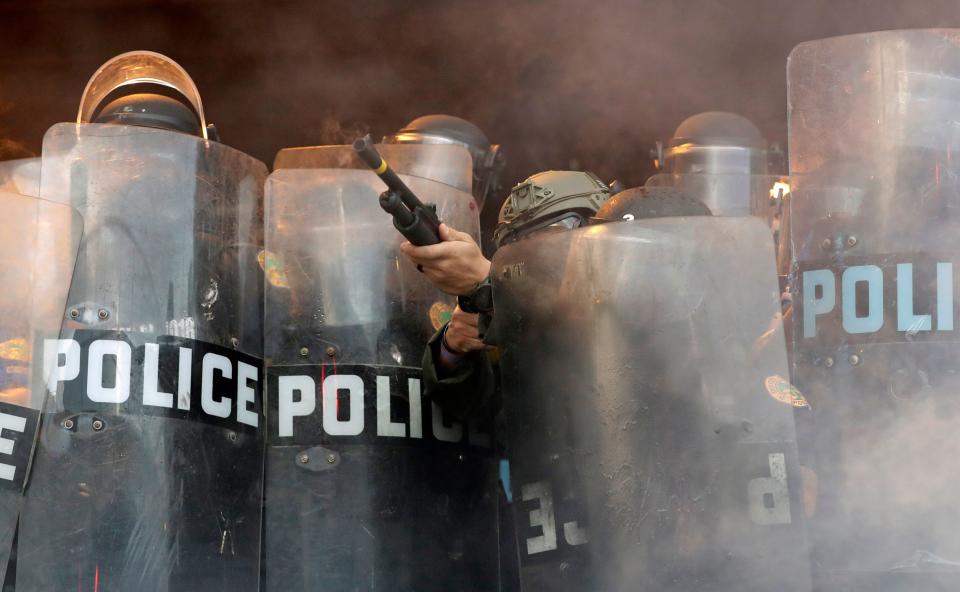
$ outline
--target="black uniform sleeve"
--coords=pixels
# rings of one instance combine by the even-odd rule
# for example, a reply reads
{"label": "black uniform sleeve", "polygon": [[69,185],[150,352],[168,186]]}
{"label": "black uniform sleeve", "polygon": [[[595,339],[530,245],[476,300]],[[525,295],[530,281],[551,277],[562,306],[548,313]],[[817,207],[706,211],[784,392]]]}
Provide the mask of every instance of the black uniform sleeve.
{"label": "black uniform sleeve", "polygon": [[440,346],[445,325],[430,340],[425,349],[422,362],[424,395],[433,401],[453,419],[464,420],[493,416],[499,406],[499,401],[495,400],[495,395],[498,391],[495,382],[495,374],[491,361],[485,352],[476,351],[466,354],[453,368],[445,369],[439,366]]}

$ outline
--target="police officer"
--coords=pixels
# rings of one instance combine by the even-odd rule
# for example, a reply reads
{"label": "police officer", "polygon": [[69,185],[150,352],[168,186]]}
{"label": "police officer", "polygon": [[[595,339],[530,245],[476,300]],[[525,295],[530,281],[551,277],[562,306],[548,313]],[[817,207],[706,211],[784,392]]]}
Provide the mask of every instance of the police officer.
{"label": "police officer", "polygon": [[483,254],[489,257],[494,250],[492,236],[495,213],[487,205],[493,195],[494,200],[501,195],[500,175],[506,162],[505,156],[499,144],[492,144],[485,133],[477,126],[469,121],[455,116],[443,114],[432,114],[416,118],[392,135],[383,138],[384,144],[407,144],[452,145],[462,146],[469,152],[472,162],[472,187],[463,189],[472,192],[480,215],[481,227],[481,247]]}
{"label": "police officer", "polygon": [[[454,310],[452,319],[431,338],[423,355],[423,392],[444,409],[445,413],[458,418],[487,417],[497,414],[495,433],[505,434],[505,419],[500,411],[500,388],[496,368],[497,352],[483,340],[493,342],[493,336],[487,333],[493,306],[492,289],[489,280],[491,264],[468,234],[441,225],[441,243],[426,247],[414,247],[407,242],[401,248],[439,288],[460,297],[460,305]],[[590,173],[571,171],[549,171],[534,175],[516,186],[501,208],[494,236],[498,246],[519,239],[527,234],[550,227],[571,228],[584,224],[610,195],[610,189]],[[519,590],[518,556],[516,552],[516,527],[511,515],[512,492],[507,461],[502,459],[500,509],[501,585],[503,590]]]}
{"label": "police officer", "polygon": [[712,111],[693,115],[680,124],[665,147],[659,141],[652,155],[659,173],[647,181],[647,186],[669,186],[683,188],[692,196],[703,201],[716,216],[759,216],[772,226],[779,224],[780,198],[775,192],[771,197],[771,190],[782,172],[782,153],[776,145],[770,146],[754,123],[742,116],[726,112]]}
{"label": "police officer", "polygon": [[[424,391],[453,416],[465,417],[482,409],[496,408],[494,374],[484,353],[493,338],[485,333],[493,308],[489,261],[469,235],[441,224],[441,243],[418,248],[406,242],[401,248],[434,284],[443,291],[460,297],[460,304],[453,313],[453,318],[434,335],[424,353]],[[545,229],[569,229],[585,225],[611,194],[610,188],[592,173],[576,171],[547,171],[533,175],[514,187],[501,209],[494,239],[498,247]]]}
{"label": "police officer", "polygon": [[[791,521],[790,507],[796,508],[797,465],[790,408],[767,391],[783,397],[786,356],[782,341],[755,345],[776,309],[770,235],[757,219],[712,217],[708,207],[670,187],[629,189],[614,196],[593,216],[611,223],[567,232],[542,232],[501,248],[494,259],[495,316],[508,436],[523,589],[536,590],[690,590],[709,582],[716,590],[809,590],[803,543],[803,529]],[[770,570],[771,549],[791,549]]]}
{"label": "police officer", "polygon": [[[19,527],[17,590],[49,590],[76,586],[106,589],[257,589],[263,459],[261,362],[263,287],[255,256],[262,244],[262,189],[267,167],[251,157],[211,139],[197,87],[183,68],[167,57],[150,52],[130,52],[108,61],[92,76],[84,92],[76,122],[56,124],[44,136],[40,198],[73,204],[85,218],[61,339],[45,341],[45,354],[105,379],[85,381],[82,374],[57,372],[46,399]],[[238,396],[215,409],[209,404],[210,392],[228,393],[227,380],[235,380]],[[50,524],[57,524],[62,536],[50,538]],[[215,388],[210,378],[216,373],[222,379]]]}
{"label": "police officer", "polygon": [[383,139],[383,143],[444,144],[460,145],[467,149],[473,159],[473,194],[481,211],[489,196],[499,193],[499,176],[505,163],[505,159],[499,145],[490,143],[485,133],[476,125],[464,119],[450,115],[440,114],[433,114],[416,118],[394,134]]}

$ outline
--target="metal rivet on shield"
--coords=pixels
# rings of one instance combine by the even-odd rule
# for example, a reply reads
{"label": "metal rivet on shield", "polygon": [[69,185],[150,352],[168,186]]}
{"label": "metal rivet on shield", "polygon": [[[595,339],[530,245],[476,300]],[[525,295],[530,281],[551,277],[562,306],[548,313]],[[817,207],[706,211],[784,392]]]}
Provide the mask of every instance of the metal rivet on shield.
{"label": "metal rivet on shield", "polygon": [[301,347],[299,351],[300,356],[301,356],[305,357],[309,355],[309,349],[306,347]]}
{"label": "metal rivet on shield", "polygon": [[297,459],[299,463],[304,464],[308,464],[310,459],[308,454],[304,453],[303,453],[299,455],[298,455]]}
{"label": "metal rivet on shield", "polygon": [[852,235],[847,238],[846,243],[848,247],[853,247],[857,244],[858,240],[855,236]]}
{"label": "metal rivet on shield", "polygon": [[335,357],[336,353],[336,348],[332,346],[328,346],[325,351],[326,355],[329,357]]}
{"label": "metal rivet on shield", "polygon": [[231,431],[231,432],[228,433],[228,439],[235,442],[236,440],[237,442],[237,435],[236,433]]}
{"label": "metal rivet on shield", "polygon": [[853,354],[849,356],[849,362],[852,366],[856,366],[860,363],[860,359],[858,355],[857,354]]}
{"label": "metal rivet on shield", "polygon": [[74,423],[72,419],[65,419],[62,424],[64,428],[69,430],[74,428]]}
{"label": "metal rivet on shield", "polygon": [[104,425],[103,421],[98,419],[96,419],[92,421],[92,428],[96,431],[100,431],[103,429]]}
{"label": "metal rivet on shield", "polygon": [[239,339],[235,337],[232,337],[230,341],[231,341],[231,344],[234,349],[238,348],[239,344]]}
{"label": "metal rivet on shield", "polygon": [[69,315],[71,318],[75,319],[79,318],[80,314],[80,313],[79,309],[75,308],[74,308],[70,310]]}
{"label": "metal rivet on shield", "polygon": [[104,309],[103,310],[102,308],[98,310],[98,317],[100,320],[104,320],[108,319],[110,315],[108,310]]}
{"label": "metal rivet on shield", "polygon": [[832,368],[833,367],[835,362],[833,358],[831,357],[827,357],[824,361],[824,365],[828,368]]}
{"label": "metal rivet on shield", "polygon": [[829,238],[824,238],[820,245],[822,250],[829,250],[832,246],[832,240]]}
{"label": "metal rivet on shield", "polygon": [[331,464],[335,463],[337,459],[336,455],[334,454],[328,454],[326,458],[327,462]]}

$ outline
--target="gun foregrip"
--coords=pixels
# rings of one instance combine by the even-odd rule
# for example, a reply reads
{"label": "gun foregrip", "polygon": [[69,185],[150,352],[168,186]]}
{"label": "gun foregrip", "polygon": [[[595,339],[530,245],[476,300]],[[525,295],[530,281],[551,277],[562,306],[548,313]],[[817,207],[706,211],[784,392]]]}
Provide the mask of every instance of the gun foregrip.
{"label": "gun foregrip", "polygon": [[414,215],[414,222],[406,226],[402,226],[398,223],[398,219],[394,217],[394,225],[397,230],[415,246],[425,246],[435,244],[441,242],[439,236],[434,228],[415,212]]}
{"label": "gun foregrip", "polygon": [[380,195],[379,200],[382,209],[392,216],[395,228],[414,245],[419,246],[431,245],[440,242],[438,231],[438,226],[435,222],[435,213],[431,219],[432,211],[424,212],[422,207],[413,212],[407,209],[397,191],[387,190]]}
{"label": "gun foregrip", "polygon": [[404,206],[398,193],[391,190],[387,190],[380,195],[379,202],[382,209],[393,217],[395,224],[399,227],[407,227],[413,224],[416,220],[414,214]]}

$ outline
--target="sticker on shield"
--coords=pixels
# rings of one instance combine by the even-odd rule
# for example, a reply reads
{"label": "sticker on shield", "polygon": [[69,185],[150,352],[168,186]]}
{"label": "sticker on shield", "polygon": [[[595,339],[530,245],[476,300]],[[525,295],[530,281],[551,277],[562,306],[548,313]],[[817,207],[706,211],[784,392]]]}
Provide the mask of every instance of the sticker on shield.
{"label": "sticker on shield", "polygon": [[809,407],[809,403],[800,391],[788,381],[779,375],[774,375],[766,378],[765,385],[767,392],[777,401],[791,405],[795,407]]}
{"label": "sticker on shield", "polygon": [[452,318],[453,311],[448,303],[437,301],[432,304],[429,310],[429,314],[432,326],[434,330],[439,330],[439,328],[449,322]]}

